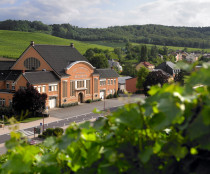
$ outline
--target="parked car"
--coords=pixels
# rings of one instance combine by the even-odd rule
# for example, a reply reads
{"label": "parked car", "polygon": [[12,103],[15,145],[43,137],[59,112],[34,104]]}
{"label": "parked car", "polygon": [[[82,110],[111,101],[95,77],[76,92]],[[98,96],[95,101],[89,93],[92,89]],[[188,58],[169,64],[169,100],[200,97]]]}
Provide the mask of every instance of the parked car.
{"label": "parked car", "polygon": [[28,144],[33,145],[37,144],[37,142],[36,141],[32,139],[28,139],[27,142]]}

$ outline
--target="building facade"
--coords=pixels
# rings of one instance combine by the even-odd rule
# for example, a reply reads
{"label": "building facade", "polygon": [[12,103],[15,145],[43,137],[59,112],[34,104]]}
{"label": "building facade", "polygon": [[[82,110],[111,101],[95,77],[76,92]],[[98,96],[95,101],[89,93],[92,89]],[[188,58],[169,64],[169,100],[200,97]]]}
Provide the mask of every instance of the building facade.
{"label": "building facade", "polygon": [[14,92],[21,88],[26,88],[27,83],[31,84],[41,93],[46,93],[48,96],[46,103],[50,108],[58,107],[72,103],[78,102],[82,103],[89,99],[92,100],[103,98],[117,91],[118,87],[118,75],[113,69],[97,69],[90,64],[87,59],[83,56],[75,49],[73,43],[69,46],[45,45],[36,45],[32,42],[16,62],[0,62],[0,106],[7,106],[11,105]]}

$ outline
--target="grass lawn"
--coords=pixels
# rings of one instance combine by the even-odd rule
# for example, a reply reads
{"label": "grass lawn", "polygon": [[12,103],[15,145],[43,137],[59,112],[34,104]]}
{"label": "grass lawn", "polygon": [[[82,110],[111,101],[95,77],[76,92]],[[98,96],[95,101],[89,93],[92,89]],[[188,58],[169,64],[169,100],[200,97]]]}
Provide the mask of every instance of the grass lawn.
{"label": "grass lawn", "polygon": [[17,59],[29,45],[31,40],[35,42],[35,44],[40,44],[59,45],[70,45],[70,43],[74,43],[76,49],[82,54],[84,54],[87,49],[92,48],[99,48],[101,49],[113,51],[113,48],[111,47],[94,44],[77,41],[75,40],[65,39],[57,37],[42,33],[31,32],[11,31],[4,30],[0,30],[0,57],[12,58]]}
{"label": "grass lawn", "polygon": [[26,123],[34,121],[43,119],[43,117],[33,117],[31,118],[27,118],[21,121],[18,122],[22,123]]}
{"label": "grass lawn", "polygon": [[[30,118],[27,118],[21,121],[17,121],[20,123],[26,123],[34,121],[41,120],[44,118],[42,117],[34,117]],[[5,121],[4,124],[6,125],[10,125],[10,123]],[[1,120],[0,123],[1,124],[4,122]]]}

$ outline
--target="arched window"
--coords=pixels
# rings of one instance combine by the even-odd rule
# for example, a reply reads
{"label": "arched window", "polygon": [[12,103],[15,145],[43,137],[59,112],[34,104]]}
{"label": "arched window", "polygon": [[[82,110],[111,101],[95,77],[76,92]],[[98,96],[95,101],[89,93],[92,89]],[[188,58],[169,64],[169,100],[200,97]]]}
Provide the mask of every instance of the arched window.
{"label": "arched window", "polygon": [[31,70],[35,70],[40,67],[40,61],[37,59],[33,57],[29,57],[31,58],[27,58],[24,62],[24,66],[28,69]]}

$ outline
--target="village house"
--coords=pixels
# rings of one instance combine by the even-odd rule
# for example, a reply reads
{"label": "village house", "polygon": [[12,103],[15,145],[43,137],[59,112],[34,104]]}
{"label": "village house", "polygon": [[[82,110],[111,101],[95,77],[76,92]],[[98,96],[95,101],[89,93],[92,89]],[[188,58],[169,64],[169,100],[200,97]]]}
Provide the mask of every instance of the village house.
{"label": "village house", "polygon": [[123,68],[122,70],[122,67],[119,62],[115,61],[112,59],[113,60],[108,60],[109,66],[111,69],[115,68],[119,71],[122,72]]}
{"label": "village house", "polygon": [[174,77],[176,77],[174,76],[180,72],[180,69],[176,67],[177,66],[173,63],[169,61],[165,61],[167,62],[164,62],[160,64],[156,67],[154,68],[156,69],[160,69],[169,74],[173,76]]}
{"label": "village house", "polygon": [[146,68],[151,71],[156,67],[154,65],[148,62],[140,62],[140,63],[136,65],[136,69],[137,71],[142,67],[146,67]]}
{"label": "village house", "polygon": [[122,93],[126,91],[126,81],[127,79],[131,79],[133,77],[127,76],[123,76],[125,77],[118,77],[118,91]]}
{"label": "village house", "polygon": [[90,64],[86,58],[77,51],[73,44],[69,46],[47,45],[40,45],[36,44],[32,41],[16,62],[0,61],[0,106],[11,106],[14,92],[21,88],[26,88],[27,83],[31,84],[41,93],[46,93],[48,96],[46,103],[50,108],[59,107],[73,103],[79,102],[80,103],[84,102],[89,99],[92,100],[99,99],[114,93],[118,90],[118,75],[113,69],[97,69]]}

